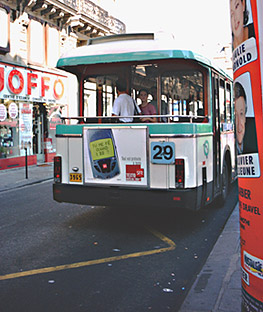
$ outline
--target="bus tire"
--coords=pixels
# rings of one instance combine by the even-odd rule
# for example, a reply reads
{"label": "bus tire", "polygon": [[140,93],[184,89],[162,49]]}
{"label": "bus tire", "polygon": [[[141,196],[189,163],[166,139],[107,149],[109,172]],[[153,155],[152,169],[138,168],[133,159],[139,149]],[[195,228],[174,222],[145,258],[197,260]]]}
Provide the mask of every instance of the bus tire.
{"label": "bus tire", "polygon": [[227,163],[224,161],[223,165],[222,180],[222,188],[220,196],[220,205],[223,205],[225,202],[228,195],[229,189],[229,171]]}

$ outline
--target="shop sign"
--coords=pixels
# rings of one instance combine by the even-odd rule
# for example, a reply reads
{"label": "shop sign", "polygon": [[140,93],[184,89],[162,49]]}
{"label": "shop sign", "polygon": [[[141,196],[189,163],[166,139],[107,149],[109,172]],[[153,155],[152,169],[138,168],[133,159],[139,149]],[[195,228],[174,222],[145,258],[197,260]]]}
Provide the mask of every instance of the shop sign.
{"label": "shop sign", "polygon": [[1,123],[3,120],[4,122],[7,117],[7,112],[6,108],[4,104],[0,104],[0,119]]}
{"label": "shop sign", "polygon": [[10,103],[9,108],[8,106],[8,110],[10,118],[15,119],[18,115],[18,108],[16,103]]}
{"label": "shop sign", "polygon": [[48,103],[52,103],[65,104],[67,95],[67,77],[59,75],[33,70],[25,69],[27,68],[14,67],[6,65],[0,65],[0,99],[7,99],[23,101],[44,102]]}

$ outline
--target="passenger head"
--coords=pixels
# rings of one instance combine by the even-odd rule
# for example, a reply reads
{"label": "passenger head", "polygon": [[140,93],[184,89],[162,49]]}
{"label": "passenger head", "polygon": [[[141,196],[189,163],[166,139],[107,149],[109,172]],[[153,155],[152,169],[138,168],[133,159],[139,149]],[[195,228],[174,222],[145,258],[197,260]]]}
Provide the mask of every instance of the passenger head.
{"label": "passenger head", "polygon": [[139,91],[139,95],[141,95],[143,92],[145,95],[145,92],[148,96],[148,91],[147,90],[143,88],[144,89],[140,89]]}
{"label": "passenger head", "polygon": [[116,83],[116,85],[117,91],[122,92],[126,92],[126,86],[122,80],[118,80]]}
{"label": "passenger head", "polygon": [[139,98],[141,99],[142,103],[143,103],[147,102],[148,98],[148,91],[145,89],[140,89],[139,92]]}

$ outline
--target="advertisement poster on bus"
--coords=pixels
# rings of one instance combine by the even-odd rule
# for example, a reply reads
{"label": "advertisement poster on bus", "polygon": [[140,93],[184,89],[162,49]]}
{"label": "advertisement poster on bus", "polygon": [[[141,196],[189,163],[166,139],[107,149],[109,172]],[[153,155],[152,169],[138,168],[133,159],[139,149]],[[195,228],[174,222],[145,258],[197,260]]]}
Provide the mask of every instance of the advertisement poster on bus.
{"label": "advertisement poster on bus", "polygon": [[242,311],[263,311],[263,246],[262,242],[263,232],[263,203],[262,190],[263,180],[262,176],[263,160],[263,120],[262,104],[263,48],[262,44],[263,38],[263,5],[261,0],[230,0],[231,21],[232,35],[234,86],[235,115],[236,129],[238,187],[239,191],[240,230],[241,252],[242,280]]}
{"label": "advertisement poster on bus", "polygon": [[138,186],[147,186],[147,153],[146,148],[147,144],[146,127],[108,128],[94,128],[84,128],[83,132],[84,142],[84,161],[85,183],[97,183],[121,185],[126,184]]}

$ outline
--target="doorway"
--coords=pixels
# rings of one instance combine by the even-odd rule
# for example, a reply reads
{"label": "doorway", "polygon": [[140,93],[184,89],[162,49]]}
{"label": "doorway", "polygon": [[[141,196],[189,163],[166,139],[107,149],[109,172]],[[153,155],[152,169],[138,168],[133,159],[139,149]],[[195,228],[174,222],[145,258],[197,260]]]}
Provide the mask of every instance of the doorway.
{"label": "doorway", "polygon": [[45,162],[44,143],[44,138],[48,136],[47,119],[47,111],[45,105],[45,103],[34,103],[33,108],[33,153],[37,155],[37,163],[40,164]]}

